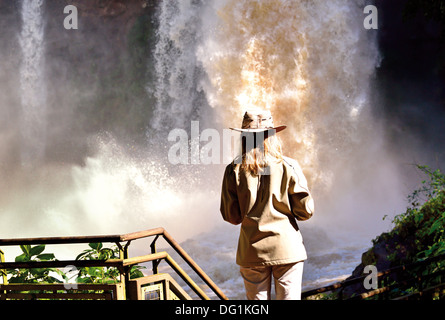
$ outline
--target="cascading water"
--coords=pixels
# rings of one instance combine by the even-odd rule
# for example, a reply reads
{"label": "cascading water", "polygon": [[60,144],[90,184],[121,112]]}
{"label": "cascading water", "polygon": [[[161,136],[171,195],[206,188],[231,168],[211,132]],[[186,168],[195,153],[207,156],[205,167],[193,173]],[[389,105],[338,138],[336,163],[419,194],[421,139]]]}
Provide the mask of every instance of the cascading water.
{"label": "cascading water", "polygon": [[[204,106],[194,104],[193,98],[197,92],[204,90],[207,104],[215,111],[210,120],[204,115],[198,120],[212,123],[215,128],[239,126],[245,109],[266,108],[271,110],[277,123],[288,124],[288,129],[281,134],[286,154],[299,160],[309,179],[317,202],[317,215],[310,221],[301,225],[304,231],[305,226],[331,226],[325,229],[340,245],[338,252],[343,258],[331,257],[322,263],[323,255],[311,267],[310,260],[306,278],[312,281],[347,274],[354,265],[371,237],[383,227],[379,222],[387,207],[394,208],[395,199],[402,198],[395,163],[385,148],[382,127],[372,117],[371,81],[379,60],[375,33],[363,27],[365,0],[349,1],[244,0],[192,1],[173,0],[162,2],[159,17],[158,43],[156,47],[158,72],[157,95],[160,99],[156,110],[162,120],[184,128],[191,119],[190,110]],[[325,247],[315,238],[310,253],[319,254],[331,246],[325,241]],[[340,247],[347,243],[353,248],[357,239],[356,254],[348,254]],[[238,232],[224,227],[222,233]],[[224,251],[222,261],[232,256]],[[174,121],[180,112],[180,123]],[[331,267],[331,258],[338,261]],[[307,238],[312,235],[309,227]]]}
{"label": "cascading water", "polygon": [[19,40],[22,56],[22,60],[20,70],[20,87],[21,91],[22,119],[21,127],[22,137],[22,163],[27,164],[42,160],[44,153],[45,146],[46,122],[46,81],[44,77],[44,67],[45,63],[44,52],[44,23],[42,15],[44,0],[23,0],[21,9],[22,27]]}
{"label": "cascading water", "polygon": [[[51,84],[51,89],[58,89],[63,99],[51,99],[50,103],[67,103],[66,87],[70,82],[69,74],[65,75],[67,84],[45,79],[44,68],[58,63],[44,58],[49,54],[45,49],[46,36],[44,30],[43,8],[51,5],[41,0],[27,0],[22,2],[20,14],[23,21],[18,36],[22,57],[20,67],[20,95],[22,111],[18,116],[19,121],[21,138],[18,144],[21,151],[21,165],[0,163],[0,197],[1,237],[7,238],[20,237],[123,233],[163,226],[180,242],[202,231],[195,228],[184,228],[188,223],[212,228],[216,221],[213,214],[203,214],[217,212],[218,206],[214,190],[199,186],[194,190],[193,186],[199,184],[198,178],[192,174],[183,173],[180,178],[171,176],[162,154],[158,155],[151,149],[137,151],[138,156],[128,154],[125,147],[109,134],[101,132],[89,133],[86,143],[89,154],[82,154],[82,161],[78,163],[62,162],[44,158],[44,149],[55,148],[45,137],[45,130],[61,124],[47,120],[46,99],[46,80]],[[80,116],[65,106],[50,105],[54,113],[67,112],[72,123],[80,122]],[[57,129],[57,134],[64,137],[69,145],[72,140],[70,130]],[[162,137],[157,137],[153,144],[168,145],[168,141]],[[175,113],[165,112],[180,121],[182,114],[179,109]],[[154,123],[152,128],[163,133],[166,127]],[[54,36],[64,33],[63,25],[59,24]],[[167,121],[168,127],[172,128],[181,124]],[[65,33],[69,39],[79,34]],[[77,153],[78,149],[67,148],[68,152]],[[168,116],[160,114],[160,122]],[[63,10],[59,10],[61,17],[63,23]],[[89,95],[79,91],[78,96]],[[159,103],[161,109],[168,105]],[[75,92],[77,87],[67,88]],[[5,104],[0,108],[11,108]],[[60,37],[52,42],[62,41]],[[51,120],[58,121],[54,115]],[[184,110],[183,114],[192,115]],[[69,118],[64,114],[61,119]],[[8,252],[8,257],[14,256]]]}
{"label": "cascading water", "polygon": [[243,110],[251,108],[270,108],[278,122],[288,124],[289,128],[283,136],[289,154],[297,158],[308,171],[311,181],[330,185],[326,171],[333,164],[324,159],[341,158],[351,147],[366,128],[370,108],[369,81],[378,62],[378,54],[375,40],[363,27],[362,1],[276,1],[215,1],[214,16],[206,18],[213,26],[202,28],[208,31],[201,44],[198,55],[211,81],[212,106],[219,109],[227,125],[237,125]]}
{"label": "cascading water", "polygon": [[[160,2],[157,15],[157,40],[154,52],[156,80],[146,86],[156,99],[148,135],[151,145],[166,147],[158,149],[165,152],[171,144],[165,136],[174,128],[189,130],[192,121],[199,121],[200,129],[211,128],[220,129],[239,125],[245,108],[262,107],[271,109],[277,122],[289,125],[282,135],[286,154],[298,159],[309,177],[316,201],[317,213],[313,220],[301,225],[310,257],[304,276],[308,282],[349,273],[361,255],[344,251],[344,243],[352,245],[354,235],[368,242],[381,228],[378,222],[389,207],[394,208],[395,198],[400,199],[398,180],[394,175],[392,159],[386,155],[379,125],[371,117],[370,79],[378,62],[378,54],[374,35],[363,28],[363,9],[365,1],[241,0],[166,0]],[[20,237],[107,234],[122,233],[163,226],[179,241],[187,240],[184,245],[189,253],[231,298],[243,298],[242,282],[234,259],[238,229],[224,223],[219,215],[219,194],[223,165],[173,166],[165,161],[166,156],[148,148],[131,155],[111,136],[90,134],[91,153],[84,156],[80,164],[44,161],[31,170],[14,172],[11,180],[0,179],[0,209],[3,237]],[[27,0],[22,2],[22,31],[19,35],[22,57],[20,84],[23,113],[21,128],[23,137],[22,160],[29,161],[42,157],[46,142],[45,130],[50,124],[46,122],[44,65],[54,62],[45,60],[42,8],[43,0]],[[325,251],[331,254],[337,244],[337,262],[323,260]],[[320,227],[328,234],[314,232],[310,227]],[[65,137],[73,133],[60,129],[59,133]],[[86,94],[77,88],[71,88],[80,96]],[[73,123],[82,118],[77,115],[71,119]],[[74,33],[64,33],[70,40]]]}
{"label": "cascading water", "polygon": [[[159,16],[158,43],[156,49],[158,80],[156,87],[159,98],[156,113],[160,119],[183,129],[192,120],[208,121],[216,128],[238,126],[244,110],[252,108],[270,108],[277,122],[288,124],[288,129],[281,135],[287,155],[298,159],[306,172],[314,190],[319,190],[328,201],[320,199],[318,208],[327,212],[340,212],[343,217],[349,212],[347,224],[348,228],[365,218],[374,225],[372,212],[389,201],[388,194],[398,196],[399,187],[396,180],[386,182],[388,192],[383,192],[378,179],[384,180],[386,175],[394,170],[393,163],[384,149],[383,130],[372,117],[371,80],[379,59],[375,33],[363,27],[365,1],[291,1],[279,0],[257,1],[172,1],[162,1]],[[354,206],[341,200],[353,195],[341,193],[342,188],[349,190],[357,189],[357,184],[363,185],[366,194],[374,196],[374,201],[363,199]],[[205,92],[206,102],[213,111],[210,121],[205,114],[199,118],[190,116],[190,110],[206,107],[192,100],[201,91]],[[326,215],[322,219],[340,219],[338,214]],[[379,158],[379,167],[376,171],[376,154]],[[172,129],[172,125],[164,126],[164,130]]]}
{"label": "cascading water", "polygon": [[[203,1],[161,1],[158,10],[159,29],[157,31],[158,38],[154,54],[157,80],[155,85],[151,84],[157,102],[151,123],[151,129],[160,134],[165,133],[175,128],[190,129],[190,120],[198,120],[202,123],[206,123],[209,111],[207,100],[203,86],[205,82],[205,74],[196,54],[198,46],[201,42],[202,31],[205,27],[202,22]],[[211,125],[215,124],[209,119]]]}

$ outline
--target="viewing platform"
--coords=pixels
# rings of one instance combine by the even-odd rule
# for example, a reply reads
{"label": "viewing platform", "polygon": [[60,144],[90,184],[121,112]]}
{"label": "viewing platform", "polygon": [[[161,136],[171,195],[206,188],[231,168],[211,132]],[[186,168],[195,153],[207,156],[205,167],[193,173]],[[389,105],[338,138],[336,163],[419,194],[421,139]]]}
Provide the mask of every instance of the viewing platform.
{"label": "viewing platform", "polygon": [[[0,239],[0,248],[7,246],[82,244],[113,243],[118,247],[119,258],[99,260],[93,259],[84,260],[80,259],[71,260],[25,261],[5,262],[4,253],[0,250],[0,300],[34,299],[95,300],[193,300],[191,296],[169,273],[159,273],[158,266],[164,260],[200,300],[210,300],[209,294],[221,300],[229,299],[212,280],[163,227],[148,230],[120,235],[57,237],[8,239]],[[363,284],[368,275],[346,280],[319,288],[308,290],[302,293],[302,299],[309,300],[327,299],[332,300],[368,299],[403,300],[441,300],[445,298],[445,254],[428,259],[378,272],[375,276],[378,283],[378,288],[364,290]],[[66,267],[85,268],[115,268],[119,275],[116,281],[103,283],[48,283],[42,282],[8,283],[8,270],[29,269],[27,270],[66,268]],[[182,267],[165,251],[157,252],[156,243],[161,237],[169,244],[205,285],[198,285]],[[150,249],[147,254],[133,257],[129,257],[129,248],[133,241],[153,238],[149,245]],[[151,261],[152,274],[134,278],[130,277],[131,267]]]}
{"label": "viewing platform", "polygon": [[[73,299],[138,300],[171,300],[175,299],[186,300],[192,299],[188,293],[168,274],[158,272],[158,265],[163,259],[172,268],[200,299],[210,300],[209,296],[205,293],[167,252],[156,252],[156,241],[161,237],[170,245],[218,298],[224,300],[228,299],[222,291],[183,249],[163,227],[149,230],[120,235],[61,237],[6,239],[0,239],[0,248],[4,246],[55,244],[60,245],[65,244],[114,243],[119,249],[119,259],[95,260],[80,260],[9,262],[4,262],[4,254],[0,250],[0,270],[2,274],[3,284],[0,285],[0,300],[11,299]],[[64,268],[68,266],[77,268],[94,267],[113,267],[119,271],[119,280],[112,284],[56,283],[57,284],[25,283],[15,284],[8,283],[6,270],[22,268],[28,269],[37,268]],[[129,246],[134,241],[154,237],[150,245],[150,254],[144,255],[129,258]],[[130,267],[151,261],[153,274],[130,280]]]}

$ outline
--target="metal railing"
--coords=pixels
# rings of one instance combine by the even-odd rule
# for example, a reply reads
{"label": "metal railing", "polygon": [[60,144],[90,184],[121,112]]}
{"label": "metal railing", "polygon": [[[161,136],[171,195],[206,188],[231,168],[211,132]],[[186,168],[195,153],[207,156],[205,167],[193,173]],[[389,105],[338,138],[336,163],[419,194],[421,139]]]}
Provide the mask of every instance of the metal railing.
{"label": "metal railing", "polygon": [[[112,287],[110,290],[120,290],[114,293],[113,298],[125,299],[127,295],[125,289],[129,287],[130,277],[130,268],[135,265],[147,262],[152,262],[153,268],[153,274],[158,274],[158,265],[164,259],[169,265],[201,299],[210,299],[205,293],[179,265],[167,252],[156,252],[156,242],[161,236],[168,243],[214,293],[219,298],[224,300],[228,299],[221,290],[173,238],[167,231],[162,228],[153,229],[120,235],[88,236],[63,237],[28,238],[14,239],[0,239],[0,246],[55,244],[106,243],[115,243],[119,249],[119,259],[97,260],[75,260],[53,261],[6,262],[5,263],[1,253],[0,270],[4,270],[22,268],[63,268],[67,266],[84,267],[114,267],[118,269],[120,274],[120,281],[119,288]],[[128,249],[132,241],[146,238],[155,237],[150,245],[151,253],[146,255],[129,258]],[[3,272],[3,283],[0,287],[0,297],[3,291],[12,288],[12,284],[7,284],[6,272]],[[44,289],[57,291],[60,284],[52,289],[50,289],[48,284]],[[89,287],[84,290],[92,289]]]}
{"label": "metal railing", "polygon": [[[395,267],[376,273],[376,275],[379,287],[375,289],[365,290],[363,285],[363,292],[352,294],[345,296],[344,292],[347,287],[359,285],[363,283],[368,275],[364,275],[356,278],[349,278],[339,282],[326,286],[309,290],[302,293],[302,298],[307,299],[314,296],[325,294],[332,292],[336,294],[335,299],[342,300],[359,299],[367,299],[372,297],[376,297],[380,299],[394,299],[401,300],[424,296],[433,292],[439,292],[445,288],[445,279],[441,279],[445,272],[445,265],[440,268],[434,268],[433,272],[429,272],[425,269],[435,263],[445,261],[445,254],[409,264]],[[440,277],[439,283],[432,285],[424,285],[434,277]],[[391,292],[398,288],[402,293],[395,297],[390,297]],[[403,288],[408,288],[415,291],[407,294],[403,294]]]}

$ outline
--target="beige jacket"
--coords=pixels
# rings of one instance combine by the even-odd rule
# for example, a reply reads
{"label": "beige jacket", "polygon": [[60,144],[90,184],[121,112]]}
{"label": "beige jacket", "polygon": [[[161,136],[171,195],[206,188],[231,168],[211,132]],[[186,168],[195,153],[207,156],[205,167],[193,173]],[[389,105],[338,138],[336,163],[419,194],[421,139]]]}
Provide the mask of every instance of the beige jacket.
{"label": "beige jacket", "polygon": [[271,164],[269,174],[265,175],[253,176],[240,169],[240,164],[233,162],[227,166],[224,174],[221,197],[221,205],[220,209],[224,220],[236,225],[241,224],[236,261],[238,265],[247,267],[284,264],[307,260],[305,247],[296,220],[307,220],[312,216],[314,209],[313,201],[307,185],[307,181],[297,161],[289,158],[284,158],[284,161]]}

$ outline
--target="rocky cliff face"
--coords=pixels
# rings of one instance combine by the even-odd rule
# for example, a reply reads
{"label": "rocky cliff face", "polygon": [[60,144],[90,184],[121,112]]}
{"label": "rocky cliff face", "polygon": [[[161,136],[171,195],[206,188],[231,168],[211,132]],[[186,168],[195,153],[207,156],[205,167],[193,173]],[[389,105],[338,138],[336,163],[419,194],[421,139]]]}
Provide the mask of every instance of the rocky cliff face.
{"label": "rocky cliff face", "polygon": [[[348,279],[356,278],[365,275],[364,270],[367,265],[374,265],[379,272],[401,265],[411,255],[416,254],[416,249],[414,243],[414,235],[408,235],[402,236],[397,234],[383,233],[374,240],[374,245],[367,251],[362,254],[361,263],[353,270],[352,274]],[[368,291],[364,287],[362,283],[358,283],[358,284],[346,287],[343,292],[344,297],[349,297],[355,294],[359,294]],[[396,280],[395,276],[390,278],[391,281]]]}
{"label": "rocky cliff face", "polygon": [[[445,243],[443,234],[445,222],[445,177],[440,170],[431,171],[427,166],[418,166],[429,178],[422,182],[422,187],[414,191],[409,197],[411,201],[411,206],[407,208],[406,212],[395,217],[393,221],[394,226],[392,230],[381,234],[373,240],[373,246],[362,255],[361,262],[353,272],[351,278],[359,277],[364,275],[364,268],[368,265],[374,265],[379,272],[395,267],[412,264],[421,260],[440,256],[445,253]],[[349,296],[355,293],[361,293],[366,291],[361,283],[344,289],[345,296]],[[444,267],[444,262],[440,262],[429,269],[434,273]],[[387,283],[398,282],[398,275],[391,274]],[[428,269],[424,268],[420,271],[413,270],[411,276],[423,274]],[[431,284],[430,279],[425,283]]]}

